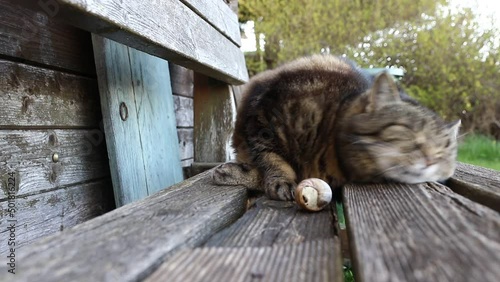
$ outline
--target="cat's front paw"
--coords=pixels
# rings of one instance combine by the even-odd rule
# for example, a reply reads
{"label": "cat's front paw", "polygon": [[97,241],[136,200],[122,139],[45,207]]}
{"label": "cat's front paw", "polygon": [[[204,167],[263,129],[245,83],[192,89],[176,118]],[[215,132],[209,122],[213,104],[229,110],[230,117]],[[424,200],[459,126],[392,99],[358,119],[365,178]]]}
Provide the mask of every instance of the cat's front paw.
{"label": "cat's front paw", "polygon": [[241,185],[245,186],[249,188],[254,188],[258,185],[259,179],[257,170],[248,165],[244,164],[236,163],[224,163],[215,168],[212,175],[212,179],[214,184],[221,185],[228,185],[232,186],[237,185]]}
{"label": "cat's front paw", "polygon": [[265,182],[265,189],[266,195],[270,198],[275,200],[290,201],[294,201],[294,191],[297,184],[293,181],[287,179],[283,177],[268,177]]}

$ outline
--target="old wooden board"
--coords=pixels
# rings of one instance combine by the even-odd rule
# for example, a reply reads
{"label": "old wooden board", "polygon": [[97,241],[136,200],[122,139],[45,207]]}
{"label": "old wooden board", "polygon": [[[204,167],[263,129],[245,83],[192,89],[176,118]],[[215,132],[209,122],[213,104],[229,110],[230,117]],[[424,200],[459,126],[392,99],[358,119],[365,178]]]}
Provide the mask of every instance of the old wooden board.
{"label": "old wooden board", "polygon": [[344,204],[356,281],[487,281],[496,282],[500,276],[500,217],[498,213],[455,193],[445,186],[433,183],[409,185],[394,184],[378,185],[347,185],[344,189]]}
{"label": "old wooden board", "polygon": [[175,114],[177,127],[191,128],[192,129],[194,125],[193,99],[176,95],[174,95]]}
{"label": "old wooden board", "polygon": [[[101,35],[142,51],[168,60],[175,63],[232,84],[241,84],[249,80],[242,51],[230,40],[179,0],[163,0],[156,4],[146,1],[96,0],[61,0],[59,1],[42,2],[42,7],[51,6],[55,15],[70,23],[96,34]],[[21,0],[26,5],[37,6],[33,1]]]}
{"label": "old wooden board", "polygon": [[[22,264],[22,271],[16,274],[16,281],[138,281],[151,273],[167,256],[172,255],[183,247],[194,247],[205,241],[214,233],[220,230],[235,220],[244,212],[246,199],[246,189],[242,187],[228,186],[224,187],[212,185],[209,173],[205,173],[176,185],[170,189],[166,189],[144,199],[119,208],[100,217],[96,218],[34,243],[28,248],[23,248],[15,255]],[[0,274],[0,281],[9,281],[11,274],[3,270]]]}
{"label": "old wooden board", "polygon": [[181,128],[177,130],[179,138],[179,145],[181,160],[193,159],[194,152],[193,145],[193,129],[187,129]]}
{"label": "old wooden board", "polygon": [[[41,6],[36,6],[35,9],[28,9],[19,4],[19,0],[0,0],[0,54],[21,60],[43,65],[67,70],[91,76],[95,76],[95,68],[93,59],[92,48],[90,33],[66,24],[58,22],[53,19],[54,15],[51,10]],[[31,1],[34,3],[47,3],[56,1]]]}
{"label": "old wooden board", "polygon": [[313,213],[299,209],[295,203],[269,200],[265,197],[261,197],[255,203],[239,220],[229,227],[215,235],[204,245],[208,247],[220,246],[229,247],[257,247],[301,243],[307,241],[327,239],[331,239],[335,237],[334,216],[330,206],[321,212]]}
{"label": "old wooden board", "polygon": [[463,163],[458,163],[454,176],[448,180],[447,185],[456,192],[470,199],[500,212],[500,172],[493,170]]}
{"label": "old wooden board", "polygon": [[194,101],[194,158],[196,162],[225,162],[234,158],[234,150],[231,146],[231,141],[236,115],[236,109],[234,100],[227,84],[221,82],[196,73],[195,76],[195,85],[194,90],[195,94]]}
{"label": "old wooden board", "polygon": [[179,253],[162,265],[158,270],[145,280],[150,282],[157,281],[177,281],[181,282],[188,281],[192,282],[205,281],[282,281],[287,282],[298,281],[320,281],[329,282],[342,281],[342,261],[340,257],[338,239],[324,239],[293,244],[279,245],[271,247],[215,248],[200,248],[192,250],[186,250]]}
{"label": "old wooden board", "polygon": [[[111,181],[109,178],[83,184],[79,184],[49,191],[45,193],[16,197],[15,201],[16,211],[13,218],[16,224],[15,238],[16,240],[16,251],[23,247],[42,237],[71,227],[109,211],[113,208],[109,200],[112,196],[112,188]],[[0,238],[9,238],[7,227],[11,223],[6,220],[11,219],[8,210],[8,203],[6,199],[0,200]],[[0,254],[4,254],[7,252],[8,244],[0,244]],[[0,269],[1,273],[5,271]]]}
{"label": "old wooden board", "polygon": [[101,98],[102,111],[111,170],[117,207],[142,198],[182,180],[182,171],[180,162],[173,101],[169,80],[168,62],[104,38],[94,35],[93,37]]}
{"label": "old wooden board", "polygon": [[2,108],[0,112],[0,129],[26,127],[54,127],[65,128],[98,127],[101,117],[97,84],[96,80],[46,69],[8,61],[0,60],[0,104]]}
{"label": "old wooden board", "polygon": [[206,0],[202,1],[196,0],[180,0],[189,7],[199,16],[208,22],[238,46],[241,46],[241,37],[237,13],[233,12],[227,4],[220,0]]}
{"label": "old wooden board", "polygon": [[17,196],[24,196],[78,183],[83,183],[107,177],[110,175],[106,154],[106,149],[102,133],[98,130],[66,130],[49,129],[45,130],[0,130],[0,189],[0,200],[7,198],[7,180],[5,176],[9,173],[16,173],[16,186]]}
{"label": "old wooden board", "polygon": [[194,73],[193,71],[177,65],[169,63],[169,67],[171,79],[172,89],[173,94],[176,95],[192,98],[193,97],[194,77]]}

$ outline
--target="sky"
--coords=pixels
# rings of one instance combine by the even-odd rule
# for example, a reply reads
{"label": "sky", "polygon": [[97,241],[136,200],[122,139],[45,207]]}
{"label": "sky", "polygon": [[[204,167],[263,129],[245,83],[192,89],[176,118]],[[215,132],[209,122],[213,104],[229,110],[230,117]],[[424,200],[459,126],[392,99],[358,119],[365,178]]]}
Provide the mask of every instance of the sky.
{"label": "sky", "polygon": [[[453,7],[467,7],[471,8],[475,11],[481,16],[478,20],[480,24],[486,27],[491,25],[490,17],[493,17],[495,19],[494,24],[500,31],[500,0],[450,0],[450,5]],[[250,22],[242,27],[245,33],[242,37],[242,44],[241,48],[243,52],[250,52],[256,50],[255,37],[253,30],[253,22]]]}

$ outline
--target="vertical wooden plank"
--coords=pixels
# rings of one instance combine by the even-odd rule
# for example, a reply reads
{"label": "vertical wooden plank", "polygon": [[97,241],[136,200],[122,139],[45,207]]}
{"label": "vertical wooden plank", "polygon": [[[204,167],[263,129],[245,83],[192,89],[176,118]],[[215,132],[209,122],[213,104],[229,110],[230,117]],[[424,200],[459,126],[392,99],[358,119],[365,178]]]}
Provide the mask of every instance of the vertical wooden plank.
{"label": "vertical wooden plank", "polygon": [[235,102],[230,87],[224,83],[197,73],[195,73],[194,96],[194,156],[195,162],[225,162],[234,158],[234,152],[231,146],[231,137],[233,132],[236,115],[236,111]]}
{"label": "vertical wooden plank", "polygon": [[[99,36],[92,35],[101,101],[102,113],[113,185],[116,203],[117,207],[147,196],[147,188],[143,163],[143,155],[136,152],[141,146],[138,128],[137,116],[131,113],[136,113],[130,64],[127,47]],[[122,105],[122,112],[128,111],[126,120],[122,120],[120,116],[120,105]],[[133,187],[133,189],[125,189],[125,187]]]}
{"label": "vertical wooden plank", "polygon": [[140,139],[141,143],[148,193],[149,195],[183,180],[179,151],[174,104],[170,82],[169,69],[168,62],[164,60],[136,50],[128,47],[132,70],[132,74]]}
{"label": "vertical wooden plank", "polygon": [[[168,63],[160,59],[151,57],[138,51],[93,34],[94,51],[96,63],[105,131],[116,203],[120,206],[145,197],[182,179],[179,155],[177,146],[178,142],[175,130],[175,119],[173,115],[173,103],[169,82]],[[172,151],[171,142],[176,148]],[[173,130],[174,134],[169,131]]]}

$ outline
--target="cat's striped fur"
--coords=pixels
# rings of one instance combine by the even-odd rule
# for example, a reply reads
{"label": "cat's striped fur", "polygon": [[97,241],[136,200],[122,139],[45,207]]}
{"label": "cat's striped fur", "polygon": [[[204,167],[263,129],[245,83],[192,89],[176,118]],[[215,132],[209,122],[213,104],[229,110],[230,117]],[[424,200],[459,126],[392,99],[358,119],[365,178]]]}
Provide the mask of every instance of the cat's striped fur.
{"label": "cat's striped fur", "polygon": [[411,183],[443,180],[448,178],[454,173],[456,153],[456,136],[460,122],[445,124],[437,115],[400,92],[391,76],[384,72],[373,80],[349,61],[339,57],[316,55],[291,62],[273,70],[264,72],[256,76],[248,83],[238,112],[233,139],[233,146],[237,155],[236,163],[227,163],[217,168],[213,175],[215,182],[223,185],[242,184],[250,188],[261,189],[272,199],[291,200],[296,184],[306,178],[314,177],[325,179],[333,189],[347,182],[373,182],[394,181]]}

